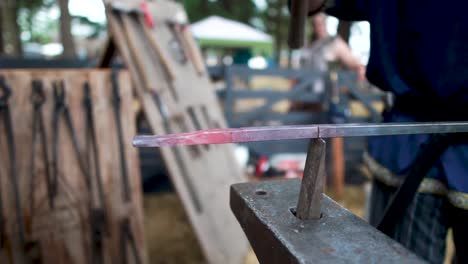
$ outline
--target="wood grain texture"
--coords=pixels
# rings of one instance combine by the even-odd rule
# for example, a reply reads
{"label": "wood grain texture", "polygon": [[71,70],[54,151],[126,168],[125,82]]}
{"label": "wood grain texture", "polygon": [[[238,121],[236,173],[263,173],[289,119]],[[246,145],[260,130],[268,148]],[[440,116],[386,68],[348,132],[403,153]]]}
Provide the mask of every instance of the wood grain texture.
{"label": "wood grain texture", "polygon": [[336,194],[337,199],[341,199],[343,198],[345,182],[345,163],[344,142],[344,138],[331,138],[331,148],[332,170],[332,187]]}
{"label": "wood grain texture", "polygon": [[[161,134],[191,131],[200,128],[226,127],[226,123],[215,94],[214,88],[206,74],[201,76],[193,64],[180,62],[180,49],[174,48],[182,45],[170,30],[167,22],[175,17],[186,15],[181,5],[173,1],[157,0],[147,3],[156,25],[151,31],[155,39],[170,61],[177,76],[172,80],[165,72],[157,51],[144,49],[131,49],[132,43],[151,43],[145,34],[134,34],[135,39],[129,40],[125,32],[122,32],[125,14],[118,15],[108,10],[108,22],[112,37],[131,74],[134,85],[147,119],[154,133]],[[165,163],[177,192],[183,203],[207,259],[211,263],[241,263],[248,251],[248,242],[229,208],[229,185],[247,180],[236,163],[232,146],[226,145],[165,148],[160,149]],[[149,72],[159,80],[157,93],[152,93],[146,89],[144,75]],[[140,71],[137,60],[141,57],[149,58],[155,63],[146,71]],[[130,6],[138,6],[137,1],[123,1]],[[156,94],[164,106],[158,106],[154,99]],[[133,55],[136,50],[140,55]]]}
{"label": "wood grain texture", "polygon": [[[161,48],[160,44],[153,33],[153,29],[152,28],[144,27],[144,32],[150,43],[154,51],[157,53],[162,64],[165,68],[168,75],[171,81],[175,80],[176,76],[176,73],[172,65],[173,62],[169,60],[168,56],[166,53],[166,51]],[[141,22],[143,24],[141,20],[144,18],[140,17],[140,24]]]}
{"label": "wood grain texture", "polygon": [[[52,81],[65,80],[66,100],[69,107],[81,151],[81,156],[85,159],[85,113],[83,107],[83,84],[89,81],[93,105],[94,124],[99,152],[98,159],[101,177],[104,184],[105,206],[109,221],[107,227],[109,231],[103,242],[104,252],[104,263],[114,263],[122,260],[119,245],[119,222],[126,217],[130,217],[133,232],[137,242],[141,258],[145,259],[143,228],[143,218],[139,168],[136,150],[131,147],[131,139],[135,132],[135,113],[132,108],[132,93],[129,75],[125,72],[119,73],[120,89],[122,96],[122,119],[126,145],[125,152],[132,190],[132,199],[130,203],[124,203],[121,197],[120,163],[115,122],[113,114],[110,75],[110,71],[96,70],[6,70],[0,71],[14,91],[10,101],[17,154],[18,168],[16,175],[20,186],[21,204],[27,241],[37,242],[43,263],[89,263],[91,251],[90,227],[88,203],[92,195],[86,185],[83,174],[78,165],[78,160],[72,147],[71,140],[63,119],[59,124],[59,160],[52,160],[53,139],[52,120],[54,103]],[[7,176],[9,157],[5,155],[0,155],[0,182],[2,193],[4,214],[7,222],[7,239],[11,245],[0,250],[1,263],[21,263],[21,257],[27,254],[17,240],[14,204],[12,199],[11,184]],[[43,113],[46,132],[46,144],[49,159],[45,160],[41,151],[42,142],[38,139],[35,153],[31,153],[33,107],[30,101],[32,80],[41,80],[44,86],[46,101],[43,107]],[[59,170],[58,191],[54,209],[50,208],[47,197],[47,191],[45,167],[46,162],[50,165],[57,161]],[[4,153],[6,145],[4,128],[0,126],[0,152]],[[32,157],[36,164],[36,179],[31,179]]]}
{"label": "wood grain texture", "polygon": [[189,53],[191,57],[192,62],[198,73],[201,75],[205,73],[205,65],[202,54],[201,53],[192,35],[188,26],[184,26],[182,29],[182,35],[186,42],[187,48],[189,49]]}

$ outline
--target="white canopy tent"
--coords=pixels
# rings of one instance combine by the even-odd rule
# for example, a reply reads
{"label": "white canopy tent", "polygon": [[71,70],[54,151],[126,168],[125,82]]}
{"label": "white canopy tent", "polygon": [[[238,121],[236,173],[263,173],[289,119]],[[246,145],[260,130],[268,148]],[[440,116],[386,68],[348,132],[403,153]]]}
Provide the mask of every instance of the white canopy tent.
{"label": "white canopy tent", "polygon": [[191,29],[192,33],[202,47],[204,46],[208,47],[242,47],[251,48],[254,53],[269,55],[272,53],[273,43],[271,36],[257,29],[242,23],[217,16],[211,16],[195,23],[191,24]]}

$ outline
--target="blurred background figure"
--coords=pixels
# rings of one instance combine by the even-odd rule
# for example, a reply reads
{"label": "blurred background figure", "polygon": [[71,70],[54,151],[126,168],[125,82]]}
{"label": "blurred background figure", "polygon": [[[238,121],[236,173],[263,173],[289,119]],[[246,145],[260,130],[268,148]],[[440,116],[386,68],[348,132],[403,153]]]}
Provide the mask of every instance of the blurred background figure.
{"label": "blurred background figure", "polygon": [[347,69],[355,71],[359,80],[365,80],[365,67],[361,63],[358,58],[353,55],[350,48],[340,36],[330,36],[327,31],[326,24],[326,15],[320,12],[311,19],[312,38],[310,43],[301,51],[301,67],[310,69],[316,71],[325,72],[329,70],[329,63],[334,62],[338,62]]}
{"label": "blurred background figure", "polygon": [[[341,66],[346,68],[355,72],[359,81],[365,81],[365,67],[361,63],[358,58],[353,55],[351,50],[346,42],[339,36],[330,36],[327,31],[326,22],[326,14],[320,13],[311,18],[311,27],[312,35],[311,42],[301,50],[301,67],[312,72],[329,73],[330,69],[330,64],[336,62]],[[345,169],[344,142],[343,138],[333,138],[331,141],[331,158],[332,162],[331,171],[331,176],[337,197],[341,198],[344,193]],[[329,123],[345,123],[345,110],[339,103],[339,91],[335,89],[331,89],[334,91],[327,91],[331,98],[329,108],[330,118]],[[313,83],[313,90],[317,93],[324,93],[326,85],[324,78],[317,78]],[[314,107],[294,104],[296,109],[299,107],[303,110],[307,108],[314,109]]]}

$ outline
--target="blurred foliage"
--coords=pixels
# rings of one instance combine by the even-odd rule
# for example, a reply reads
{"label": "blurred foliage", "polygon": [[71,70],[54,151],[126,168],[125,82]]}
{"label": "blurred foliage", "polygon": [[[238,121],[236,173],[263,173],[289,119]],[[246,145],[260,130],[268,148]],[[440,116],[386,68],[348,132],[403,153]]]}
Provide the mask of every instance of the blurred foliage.
{"label": "blurred foliage", "polygon": [[191,22],[195,22],[212,15],[216,15],[249,24],[251,24],[251,20],[257,15],[257,10],[256,6],[252,0],[238,0],[234,1],[230,0],[181,0],[188,14],[189,18]]}
{"label": "blurred foliage", "polygon": [[104,24],[92,21],[87,17],[83,16],[74,16],[75,20],[76,18],[80,24],[85,25],[86,25],[92,28],[92,32],[89,36],[88,34],[88,38],[91,38],[98,37],[101,32],[107,29],[107,26]]}
{"label": "blurred foliage", "polygon": [[[12,7],[8,10],[15,10],[12,20],[17,22],[19,32],[8,32],[9,34],[5,36],[7,38],[0,38],[0,41],[4,41],[8,43],[13,43],[9,36],[21,36],[22,42],[31,42],[43,44],[52,42],[57,40],[59,29],[60,18],[50,18],[48,12],[54,8],[57,8],[57,0],[6,0],[5,4]],[[87,37],[94,37],[104,30],[106,26],[102,24],[91,21],[86,17],[76,16],[72,18],[77,23],[88,26],[92,29],[92,33]],[[10,27],[8,31],[15,31],[15,28]],[[9,22],[0,19],[0,23],[5,23]],[[7,34],[7,32],[2,32],[0,33]]]}
{"label": "blurred foliage", "polygon": [[266,0],[266,9],[258,10],[253,0],[240,0],[236,1],[228,0],[181,0],[188,14],[190,21],[195,22],[212,15],[217,15],[252,25],[264,31],[269,34],[274,38],[275,50],[275,58],[278,59],[281,49],[286,47],[287,34],[288,30],[289,14],[287,7],[287,0]]}
{"label": "blurred foliage", "polygon": [[286,45],[288,32],[289,20],[289,13],[287,4],[287,0],[267,0],[267,5],[265,9],[260,14],[260,18],[262,19],[265,29],[267,33],[271,34],[274,39],[275,49],[275,60],[279,63],[280,54],[281,50],[288,45]]}
{"label": "blurred foliage", "polygon": [[56,1],[52,0],[17,0],[16,2],[19,8],[25,8],[32,11],[37,10],[44,7],[51,7],[54,3]]}
{"label": "blurred foliage", "polygon": [[[287,48],[286,44],[288,31],[289,13],[287,7],[287,0],[266,0],[266,7],[259,10],[256,5],[254,0],[180,0],[184,6],[191,22],[195,22],[212,15],[216,15],[248,24],[252,25],[273,36],[275,47],[275,58],[277,61],[280,55],[280,51]],[[20,27],[18,34],[22,36],[23,41],[42,43],[46,43],[54,40],[57,36],[59,29],[59,23],[58,19],[53,19],[47,16],[47,11],[57,7],[57,0],[13,0],[17,6],[17,21]],[[74,23],[78,23],[82,25],[86,25],[93,29],[89,37],[96,36],[105,29],[105,25],[91,21],[86,17],[74,17]]]}
{"label": "blurred foliage", "polygon": [[55,4],[55,0],[17,0],[17,22],[19,26],[21,33],[19,33],[24,41],[30,42],[45,43],[52,41],[53,33],[56,32],[58,27],[56,21],[47,18],[43,19],[38,19],[37,16],[40,12],[50,8]]}

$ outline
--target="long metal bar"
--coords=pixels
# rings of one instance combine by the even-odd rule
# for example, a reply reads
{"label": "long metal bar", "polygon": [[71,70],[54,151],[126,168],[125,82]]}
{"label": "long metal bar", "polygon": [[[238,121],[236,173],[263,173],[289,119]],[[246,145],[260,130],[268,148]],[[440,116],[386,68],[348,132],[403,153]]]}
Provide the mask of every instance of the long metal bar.
{"label": "long metal bar", "polygon": [[457,133],[468,132],[468,122],[430,122],[426,123],[393,123],[371,124],[335,124],[313,125],[286,126],[253,127],[203,130],[185,133],[162,135],[140,135],[135,137],[132,144],[137,147],[159,147],[179,145],[225,144],[258,141],[280,140],[295,139],[318,138],[346,137],[365,136],[399,135],[406,134],[424,134],[447,133]]}

